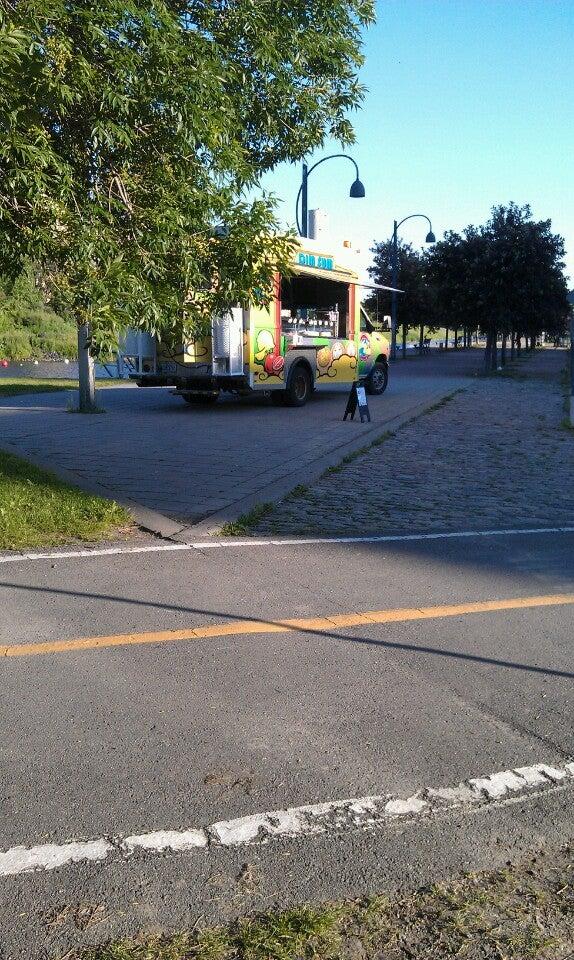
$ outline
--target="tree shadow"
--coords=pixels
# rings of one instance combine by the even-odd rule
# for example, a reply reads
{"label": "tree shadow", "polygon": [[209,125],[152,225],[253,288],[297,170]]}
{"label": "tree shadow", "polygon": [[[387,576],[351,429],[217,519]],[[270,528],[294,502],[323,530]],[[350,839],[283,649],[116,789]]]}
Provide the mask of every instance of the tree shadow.
{"label": "tree shadow", "polygon": [[[288,631],[337,641],[376,647],[382,649],[420,654],[475,664],[480,664],[515,670],[538,675],[574,679],[574,672],[539,666],[500,658],[488,657],[456,650],[450,650],[423,644],[347,634],[338,630],[327,630],[299,627]],[[59,588],[13,584],[0,581],[0,586],[12,589],[80,598],[133,605],[220,618],[224,622],[255,622],[273,627],[284,626],[285,621],[278,619],[266,619],[250,616],[226,613],[221,611],[181,605],[161,603],[94,592],[70,590]],[[379,629],[391,628],[393,624],[372,624]],[[492,616],[492,613],[484,612],[484,616]],[[464,616],[475,616],[478,614],[467,614]],[[213,637],[219,640],[225,637]]]}

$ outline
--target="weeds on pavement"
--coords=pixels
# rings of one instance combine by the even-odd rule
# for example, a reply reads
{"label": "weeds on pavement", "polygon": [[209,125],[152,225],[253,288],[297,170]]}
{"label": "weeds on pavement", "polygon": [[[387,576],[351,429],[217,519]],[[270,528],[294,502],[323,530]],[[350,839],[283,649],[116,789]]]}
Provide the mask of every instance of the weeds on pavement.
{"label": "weeds on pavement", "polygon": [[74,955],[80,960],[442,960],[451,956],[468,960],[565,960],[574,949],[574,849],[568,845],[556,855],[531,859],[528,863],[494,871],[468,875],[449,883],[439,883],[407,895],[383,896],[316,907],[305,906],[286,911],[243,918],[229,925],[200,929],[170,937],[118,943]]}

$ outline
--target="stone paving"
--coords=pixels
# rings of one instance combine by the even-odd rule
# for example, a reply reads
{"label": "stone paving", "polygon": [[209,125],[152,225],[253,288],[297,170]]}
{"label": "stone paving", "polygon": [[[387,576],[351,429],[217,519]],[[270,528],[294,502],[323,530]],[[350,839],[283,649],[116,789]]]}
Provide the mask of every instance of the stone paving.
{"label": "stone paving", "polygon": [[20,396],[0,400],[0,446],[68,473],[71,480],[96,482],[104,495],[127,499],[184,525],[196,523],[220,511],[229,511],[228,520],[245,511],[235,504],[251,497],[254,503],[277,499],[302,481],[299,477],[320,476],[327,456],[337,463],[353,445],[366,443],[385,429],[385,424],[398,417],[408,419],[413,409],[424,406],[467,381],[480,359],[479,350],[446,357],[428,357],[398,362],[392,369],[389,388],[383,396],[370,398],[371,424],[343,420],[347,394],[333,392],[316,394],[305,408],[275,407],[267,398],[227,398],[210,408],[189,407],[168,388],[140,390],[130,385],[107,388],[98,400],[107,412],[86,417],[66,413],[66,392]]}
{"label": "stone paving", "polygon": [[564,387],[560,380],[566,359],[564,351],[544,351],[520,361],[513,375],[471,382],[449,401],[398,430],[393,436],[335,471],[330,471],[305,491],[299,490],[283,500],[253,528],[253,533],[304,534],[403,533],[574,524],[574,432],[564,427]]}

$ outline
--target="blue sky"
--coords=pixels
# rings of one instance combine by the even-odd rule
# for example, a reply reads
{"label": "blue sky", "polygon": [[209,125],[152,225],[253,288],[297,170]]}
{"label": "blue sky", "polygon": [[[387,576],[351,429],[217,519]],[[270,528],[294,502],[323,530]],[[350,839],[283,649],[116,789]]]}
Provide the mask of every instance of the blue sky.
{"label": "blue sky", "polygon": [[[365,62],[360,79],[369,88],[362,110],[353,116],[357,142],[349,151],[357,161],[367,193],[365,201],[347,198],[354,171],[348,161],[331,160],[314,172],[309,181],[310,207],[321,206],[329,211],[333,235],[354,240],[361,248],[364,265],[370,262],[369,246],[392,233],[392,221],[413,213],[427,213],[436,233],[484,222],[495,203],[530,203],[536,219],[552,218],[554,230],[566,237],[568,274],[574,278],[574,0],[378,0],[378,22],[365,36]],[[300,167],[284,165],[265,178],[262,185],[283,198],[279,215],[287,222],[294,222],[293,206],[300,179]],[[422,245],[427,227],[421,219],[405,224],[401,235],[416,246]],[[312,157],[310,162],[340,148],[333,142]]]}

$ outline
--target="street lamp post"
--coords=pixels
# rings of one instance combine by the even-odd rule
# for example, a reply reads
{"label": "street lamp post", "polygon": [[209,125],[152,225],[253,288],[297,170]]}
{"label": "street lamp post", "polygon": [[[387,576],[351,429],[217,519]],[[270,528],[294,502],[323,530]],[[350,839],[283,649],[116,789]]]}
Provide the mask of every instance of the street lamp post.
{"label": "street lamp post", "polygon": [[[330,159],[343,158],[352,162],[355,168],[356,177],[350,188],[349,195],[352,198],[365,198],[365,189],[363,184],[359,178],[359,173],[357,164],[353,158],[345,154],[338,154],[325,157],[315,163],[312,167],[308,168],[307,164],[303,162],[302,169],[302,181],[297,196],[295,209],[297,228],[300,236],[308,237],[308,177],[316,167]],[[299,221],[299,202],[301,198],[301,221]]]}
{"label": "street lamp post", "polygon": [[430,220],[426,215],[420,214],[414,214],[403,218],[400,222],[394,221],[392,245],[392,276],[391,285],[393,289],[391,296],[391,348],[390,359],[396,360],[397,319],[397,303],[398,261],[398,229],[405,222],[410,219],[419,217],[427,220],[429,227],[429,231],[425,239],[425,243],[434,243],[436,238],[432,230],[432,225]]}
{"label": "street lamp post", "polygon": [[574,290],[568,294],[568,300],[571,306],[570,317],[570,405],[569,409],[570,419],[570,426],[574,428]]}

